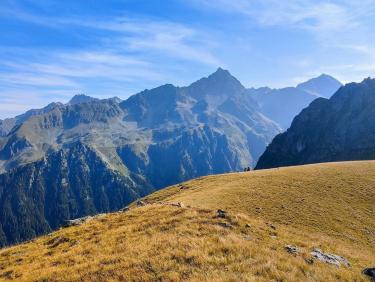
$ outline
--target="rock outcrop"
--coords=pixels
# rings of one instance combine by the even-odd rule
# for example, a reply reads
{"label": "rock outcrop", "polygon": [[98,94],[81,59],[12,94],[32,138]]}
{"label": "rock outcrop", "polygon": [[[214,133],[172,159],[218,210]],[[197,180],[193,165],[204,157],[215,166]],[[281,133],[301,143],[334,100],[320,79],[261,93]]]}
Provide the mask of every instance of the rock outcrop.
{"label": "rock outcrop", "polygon": [[320,249],[316,248],[314,248],[314,249],[311,253],[312,257],[317,260],[322,262],[334,265],[338,267],[342,265],[348,267],[350,267],[350,262],[349,264],[348,260],[341,256],[333,254],[325,253]]}

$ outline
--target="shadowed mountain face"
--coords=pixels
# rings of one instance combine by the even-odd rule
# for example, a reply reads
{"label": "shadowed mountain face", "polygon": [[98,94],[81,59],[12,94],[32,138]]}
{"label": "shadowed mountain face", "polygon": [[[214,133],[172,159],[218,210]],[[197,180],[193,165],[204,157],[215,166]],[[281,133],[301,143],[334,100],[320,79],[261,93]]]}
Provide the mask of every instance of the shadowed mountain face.
{"label": "shadowed mountain face", "polygon": [[296,87],[290,87],[279,89],[272,89],[265,87],[256,89],[252,88],[246,91],[259,103],[259,110],[276,122],[284,129],[287,129],[290,125],[294,117],[298,114],[314,100],[319,97],[324,97],[329,98],[343,85],[338,81],[330,76],[324,74],[301,84]]}
{"label": "shadowed mountain face", "polygon": [[256,168],[259,169],[312,163],[349,160],[368,160],[375,159],[375,110],[375,80],[371,79],[367,79],[360,83],[351,83],[343,87],[333,96],[329,100],[322,98],[317,99],[307,108],[302,111],[294,120],[291,127],[285,132],[275,137],[262,156],[259,161]]}
{"label": "shadowed mountain face", "polygon": [[130,201],[147,194],[154,190],[141,178],[131,174],[125,175],[109,169],[97,153],[86,145],[78,142],[67,148],[61,149],[36,162],[17,167],[8,173],[0,175],[1,206],[0,221],[1,219],[0,234],[1,244],[17,242],[45,233],[60,226],[65,219],[78,217],[89,214],[118,210]]}
{"label": "shadowed mountain face", "polygon": [[166,85],[139,93],[124,101],[115,98],[100,100],[81,95],[75,96],[68,104],[54,103],[43,109],[30,111],[13,119],[2,121],[0,142],[0,245],[20,242],[58,227],[64,220],[118,209],[137,198],[168,185],[203,175],[241,170],[247,166],[253,166],[267,145],[280,130],[279,126],[259,112],[257,104],[246,92],[245,87],[227,71],[220,69],[215,73],[186,87]]}

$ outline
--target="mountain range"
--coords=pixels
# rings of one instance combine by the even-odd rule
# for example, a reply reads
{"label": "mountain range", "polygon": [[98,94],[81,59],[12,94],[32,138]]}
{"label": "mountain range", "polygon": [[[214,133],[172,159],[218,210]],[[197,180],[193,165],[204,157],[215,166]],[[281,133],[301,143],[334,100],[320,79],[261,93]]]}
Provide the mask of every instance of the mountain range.
{"label": "mountain range", "polygon": [[[227,71],[219,68],[216,72],[185,87],[178,87],[168,84],[138,93],[123,101],[118,98],[98,99],[80,94],[75,96],[67,104],[53,103],[42,109],[32,110],[16,117],[0,121],[0,245],[16,243],[50,231],[60,226],[65,220],[92,214],[117,210],[138,198],[164,187],[199,176],[243,170],[244,167],[253,167],[273,137],[282,131],[282,119],[272,120],[267,112],[260,94],[246,88]],[[311,92],[327,89],[324,82],[320,88],[319,80],[326,81],[327,77],[323,76],[303,86]],[[293,91],[272,89],[272,93],[294,97]],[[308,105],[309,99],[303,99],[294,106],[296,111]],[[301,95],[317,96],[304,90]],[[263,93],[264,96],[271,97],[276,94]],[[293,103],[293,97],[288,102]]]}
{"label": "mountain range", "polygon": [[315,100],[295,118],[290,128],[285,132],[275,137],[259,160],[256,168],[260,169],[267,168],[325,162],[355,160],[370,160],[375,159],[375,112],[375,79],[369,78],[360,83],[351,83],[339,89],[330,99],[320,98]]}

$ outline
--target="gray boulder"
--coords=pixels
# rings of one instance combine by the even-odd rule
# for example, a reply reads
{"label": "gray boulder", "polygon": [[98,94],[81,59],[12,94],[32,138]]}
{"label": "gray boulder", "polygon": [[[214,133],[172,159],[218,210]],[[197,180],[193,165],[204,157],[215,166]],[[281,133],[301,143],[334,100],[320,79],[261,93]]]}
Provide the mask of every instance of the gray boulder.
{"label": "gray boulder", "polygon": [[144,206],[147,204],[143,201],[137,201],[137,206],[139,207]]}
{"label": "gray boulder", "polygon": [[170,205],[181,208],[185,208],[185,205],[181,202],[177,202],[179,203],[173,203]]}
{"label": "gray boulder", "polygon": [[121,212],[126,212],[130,210],[131,209],[127,206],[119,210]]}
{"label": "gray boulder", "polygon": [[340,267],[342,265],[349,267],[351,266],[348,260],[341,256],[333,254],[325,253],[320,249],[316,248],[315,247],[311,253],[311,254],[313,258],[325,263],[336,265],[338,267]]}
{"label": "gray boulder", "polygon": [[227,212],[223,210],[219,209],[217,211],[217,217],[222,218],[226,218],[227,214]]}
{"label": "gray boulder", "polygon": [[286,245],[285,248],[286,249],[288,253],[293,254],[297,254],[301,252],[301,251],[297,246],[291,245]]}
{"label": "gray boulder", "polygon": [[82,224],[94,218],[91,216],[85,216],[87,217],[83,217],[75,219],[69,220],[65,220],[62,225],[62,227],[64,227],[77,226]]}
{"label": "gray boulder", "polygon": [[375,268],[367,268],[363,270],[363,274],[368,276],[371,277],[371,281],[375,282]]}

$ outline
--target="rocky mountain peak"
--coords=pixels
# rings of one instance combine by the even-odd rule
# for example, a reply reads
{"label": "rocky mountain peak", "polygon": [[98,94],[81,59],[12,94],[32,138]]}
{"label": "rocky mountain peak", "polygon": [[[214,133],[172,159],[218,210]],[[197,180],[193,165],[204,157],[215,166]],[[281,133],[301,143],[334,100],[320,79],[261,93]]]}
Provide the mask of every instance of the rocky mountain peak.
{"label": "rocky mountain peak", "polygon": [[342,83],[333,77],[329,75],[323,73],[317,77],[311,79],[298,85],[297,84],[297,88],[305,91],[313,95],[328,98],[339,88],[342,86]]}
{"label": "rocky mountain peak", "polygon": [[82,103],[94,101],[99,99],[88,96],[84,94],[77,94],[67,103],[71,105]]}
{"label": "rocky mountain peak", "polygon": [[365,78],[362,82],[362,83],[371,84],[375,83],[375,79],[371,78],[372,77],[369,77]]}
{"label": "rocky mountain peak", "polygon": [[219,67],[216,71],[207,77],[206,79],[204,78],[200,81],[204,81],[207,83],[212,83],[210,84],[217,83],[226,84],[229,86],[240,89],[244,89],[244,86],[239,82],[237,78],[236,78],[227,70],[223,69]]}
{"label": "rocky mountain peak", "polygon": [[224,68],[219,67],[215,72],[210,75],[209,74],[209,78],[228,78],[232,77],[231,73],[227,70],[223,69]]}
{"label": "rocky mountain peak", "polygon": [[195,82],[189,86],[184,88],[190,96],[198,100],[205,99],[211,105],[217,106],[224,102],[227,98],[232,97],[245,92],[246,90],[244,86],[233,76],[230,73],[230,72],[219,67],[214,73]]}
{"label": "rocky mountain peak", "polygon": [[116,96],[111,98],[105,99],[111,101],[115,103],[119,103],[118,104],[122,102],[122,99]]}

